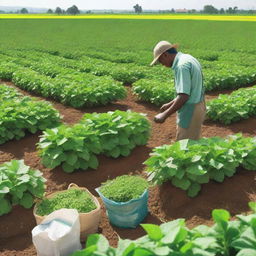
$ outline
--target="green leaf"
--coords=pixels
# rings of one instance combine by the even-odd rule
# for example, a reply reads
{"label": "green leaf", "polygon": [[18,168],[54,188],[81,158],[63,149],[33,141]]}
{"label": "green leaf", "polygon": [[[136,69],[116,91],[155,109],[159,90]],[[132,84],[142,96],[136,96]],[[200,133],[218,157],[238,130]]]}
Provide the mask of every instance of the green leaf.
{"label": "green leaf", "polygon": [[188,190],[188,195],[189,197],[193,197],[197,196],[201,189],[201,185],[197,183],[192,183]]}
{"label": "green leaf", "polygon": [[31,208],[34,202],[32,195],[29,193],[24,193],[22,198],[20,199],[19,204],[23,206],[25,208]]}
{"label": "green leaf", "polygon": [[213,218],[216,223],[218,223],[224,221],[226,222],[230,219],[230,215],[228,211],[221,209],[215,209],[214,211],[213,209],[212,216]]}
{"label": "green leaf", "polygon": [[187,190],[189,187],[191,183],[188,179],[185,178],[179,179],[175,177],[172,179],[172,184],[175,186],[184,190]]}
{"label": "green leaf", "polygon": [[64,144],[64,143],[68,141],[69,140],[65,137],[63,138],[62,139],[57,141],[57,145],[60,146]]}
{"label": "green leaf", "polygon": [[67,160],[66,158],[67,163],[71,166],[74,166],[76,162],[78,159],[77,155],[75,154],[77,153],[71,152],[67,154],[66,153]]}
{"label": "green leaf", "polygon": [[120,149],[117,147],[112,150],[110,152],[111,157],[112,157],[116,158],[120,156]]}
{"label": "green leaf", "polygon": [[150,239],[154,240],[155,241],[159,241],[163,236],[162,232],[159,226],[152,224],[141,224],[141,225],[143,228],[147,233]]}
{"label": "green leaf", "polygon": [[237,253],[236,256],[256,256],[256,249],[243,249]]}
{"label": "green leaf", "polygon": [[95,155],[91,155],[90,158],[89,163],[88,161],[88,166],[93,169],[97,169],[98,165],[99,165],[97,157]]}
{"label": "green leaf", "polygon": [[250,209],[256,213],[256,202],[249,202],[249,205]]}
{"label": "green leaf", "polygon": [[11,204],[10,203],[7,199],[3,198],[1,199],[0,200],[0,216],[1,216],[10,212],[12,208]]}
{"label": "green leaf", "polygon": [[72,173],[74,171],[74,167],[70,165],[67,163],[63,163],[62,166],[63,170],[68,173]]}

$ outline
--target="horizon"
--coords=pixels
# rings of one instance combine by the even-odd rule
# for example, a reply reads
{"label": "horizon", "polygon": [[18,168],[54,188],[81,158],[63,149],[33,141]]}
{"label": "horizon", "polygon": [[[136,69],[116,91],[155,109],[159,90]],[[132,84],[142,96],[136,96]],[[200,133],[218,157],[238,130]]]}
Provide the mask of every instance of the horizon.
{"label": "horizon", "polygon": [[218,9],[238,6],[238,9],[256,9],[256,0],[249,0],[245,1],[239,0],[228,0],[224,1],[218,0],[190,0],[189,2],[186,0],[181,0],[178,2],[171,2],[168,0],[162,0],[159,4],[159,1],[153,0],[128,0],[121,2],[117,0],[110,0],[106,1],[100,0],[96,0],[86,3],[81,0],[65,0],[67,1],[59,0],[45,0],[38,2],[33,1],[35,0],[1,0],[1,7],[10,8],[24,7],[29,8],[52,9],[59,7],[65,9],[75,4],[80,10],[133,10],[133,6],[138,3],[145,10],[159,10],[180,9],[191,9],[202,10],[205,5],[212,5]]}

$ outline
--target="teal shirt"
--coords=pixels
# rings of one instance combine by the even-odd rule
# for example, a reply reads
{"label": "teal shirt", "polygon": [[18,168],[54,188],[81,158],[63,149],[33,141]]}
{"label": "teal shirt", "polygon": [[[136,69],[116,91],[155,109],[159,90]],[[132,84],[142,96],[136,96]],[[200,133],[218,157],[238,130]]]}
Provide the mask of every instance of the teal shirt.
{"label": "teal shirt", "polygon": [[175,86],[176,94],[183,93],[189,95],[189,99],[182,107],[178,112],[178,117],[177,122],[180,127],[184,128],[188,128],[190,124],[194,110],[195,104],[196,104],[204,100],[204,95],[203,78],[201,66],[199,62],[192,56],[188,54],[184,54],[180,52],[178,52],[174,60],[172,67],[174,71],[175,77],[174,82],[175,80]]}

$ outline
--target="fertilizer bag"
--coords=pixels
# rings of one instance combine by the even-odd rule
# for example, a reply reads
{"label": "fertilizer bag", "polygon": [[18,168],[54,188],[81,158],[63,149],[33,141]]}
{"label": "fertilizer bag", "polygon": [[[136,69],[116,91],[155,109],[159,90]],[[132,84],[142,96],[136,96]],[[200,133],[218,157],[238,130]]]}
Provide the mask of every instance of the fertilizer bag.
{"label": "fertilizer bag", "polygon": [[71,209],[61,209],[54,212],[47,216],[41,224],[36,226],[32,231],[32,237],[33,243],[36,248],[38,256],[67,256],[73,253],[73,252],[81,249],[80,238],[80,229],[79,214],[77,210]]}

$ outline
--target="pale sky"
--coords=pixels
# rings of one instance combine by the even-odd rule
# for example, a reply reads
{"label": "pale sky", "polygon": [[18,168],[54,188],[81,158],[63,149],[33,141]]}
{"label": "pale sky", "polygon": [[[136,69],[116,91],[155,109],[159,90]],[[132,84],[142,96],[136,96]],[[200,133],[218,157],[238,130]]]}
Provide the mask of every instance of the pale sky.
{"label": "pale sky", "polygon": [[204,5],[210,4],[218,8],[225,8],[237,6],[240,9],[256,9],[256,0],[174,0],[112,0],[0,0],[0,6],[20,6],[33,7],[50,8],[54,8],[58,6],[62,8],[67,8],[74,4],[78,6],[79,9],[132,9],[133,5],[137,3],[141,5],[145,9],[156,9],[154,10],[163,9],[179,8],[194,9],[202,9]]}

